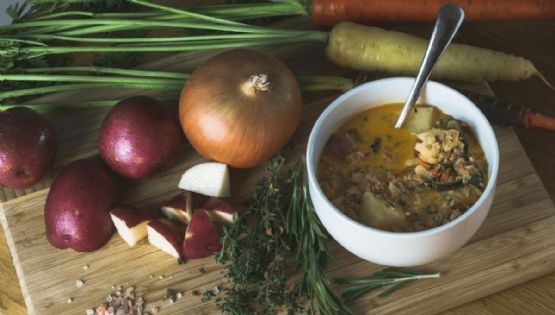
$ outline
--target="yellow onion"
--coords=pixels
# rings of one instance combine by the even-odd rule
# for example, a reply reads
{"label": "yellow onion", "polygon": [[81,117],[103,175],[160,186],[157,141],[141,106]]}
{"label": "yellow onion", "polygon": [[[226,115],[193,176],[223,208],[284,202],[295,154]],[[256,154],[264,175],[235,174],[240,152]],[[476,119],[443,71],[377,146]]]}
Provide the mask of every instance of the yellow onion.
{"label": "yellow onion", "polygon": [[237,168],[247,168],[255,166],[272,157],[286,144],[293,134],[300,121],[302,113],[302,101],[300,88],[294,76],[285,64],[273,57],[258,51],[243,49],[235,49],[220,54],[206,61],[194,71],[182,90],[179,107],[181,125],[188,139],[194,148],[206,158],[224,163]]}

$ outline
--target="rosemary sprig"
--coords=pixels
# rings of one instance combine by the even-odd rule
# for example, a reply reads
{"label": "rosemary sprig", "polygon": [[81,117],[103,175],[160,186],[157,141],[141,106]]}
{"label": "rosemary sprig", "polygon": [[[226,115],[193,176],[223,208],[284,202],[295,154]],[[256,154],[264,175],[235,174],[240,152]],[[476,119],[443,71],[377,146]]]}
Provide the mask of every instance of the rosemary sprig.
{"label": "rosemary sprig", "polygon": [[349,303],[357,299],[366,294],[378,289],[388,288],[378,295],[378,297],[382,298],[387,296],[401,288],[415,281],[422,279],[436,278],[440,277],[440,273],[432,272],[427,272],[409,271],[401,269],[388,268],[374,273],[369,278],[337,278],[336,282],[343,285],[342,294],[346,302]]}
{"label": "rosemary sprig", "polygon": [[288,179],[291,189],[285,228],[292,243],[296,245],[296,265],[303,268],[303,277],[296,287],[298,295],[305,296],[309,302],[309,313],[314,314],[352,314],[351,310],[333,293],[329,287],[330,282],[325,274],[325,269],[328,259],[334,259],[327,245],[328,237],[324,231],[309,197],[306,181],[304,158],[296,166]]}

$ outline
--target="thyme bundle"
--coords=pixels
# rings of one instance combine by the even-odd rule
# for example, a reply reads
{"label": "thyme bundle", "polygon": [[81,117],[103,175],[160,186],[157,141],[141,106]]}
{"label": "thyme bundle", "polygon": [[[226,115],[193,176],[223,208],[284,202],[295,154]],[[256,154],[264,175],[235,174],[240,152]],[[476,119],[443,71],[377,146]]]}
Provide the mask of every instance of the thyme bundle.
{"label": "thyme bundle", "polygon": [[292,276],[287,260],[291,253],[291,249],[283,226],[284,216],[282,207],[287,195],[283,185],[284,179],[280,171],[285,161],[283,157],[276,157],[267,164],[268,176],[260,180],[257,184],[255,193],[246,210],[241,212],[236,222],[232,225],[224,228],[224,235],[222,239],[223,249],[216,255],[216,261],[221,264],[227,264],[227,273],[228,283],[223,289],[225,295],[219,304],[220,310],[227,314],[275,314],[285,309],[298,310],[296,294],[288,280]]}

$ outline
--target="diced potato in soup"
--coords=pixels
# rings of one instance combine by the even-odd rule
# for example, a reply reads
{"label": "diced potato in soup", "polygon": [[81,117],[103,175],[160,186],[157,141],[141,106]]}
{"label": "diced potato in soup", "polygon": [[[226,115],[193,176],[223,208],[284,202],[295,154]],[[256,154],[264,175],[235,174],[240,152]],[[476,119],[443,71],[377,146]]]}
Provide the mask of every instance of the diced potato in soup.
{"label": "diced potato in soup", "polygon": [[480,197],[487,182],[487,161],[479,143],[467,124],[452,117],[431,106],[418,106],[416,112],[411,113],[405,127],[400,129],[392,127],[403,104],[389,104],[370,109],[358,114],[339,127],[330,138],[320,158],[317,175],[321,187],[328,198],[336,207],[352,218],[374,228],[398,232],[409,232],[429,229],[452,221],[469,209]]}

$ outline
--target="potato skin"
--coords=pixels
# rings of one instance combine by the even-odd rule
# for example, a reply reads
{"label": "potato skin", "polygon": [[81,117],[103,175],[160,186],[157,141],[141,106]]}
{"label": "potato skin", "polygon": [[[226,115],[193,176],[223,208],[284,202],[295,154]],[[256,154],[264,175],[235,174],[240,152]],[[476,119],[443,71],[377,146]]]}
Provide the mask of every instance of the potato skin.
{"label": "potato skin", "polygon": [[185,141],[178,118],[171,110],[151,97],[138,95],[130,97],[122,100],[110,110],[103,122],[99,137],[99,153],[111,169],[124,176],[134,179],[143,179],[171,166],[175,161]]}
{"label": "potato skin", "polygon": [[204,209],[197,209],[194,213],[185,235],[185,239],[183,243],[183,254],[186,259],[195,259],[204,258],[212,255],[222,249],[221,238],[220,234],[216,226]]}
{"label": "potato skin", "polygon": [[56,154],[56,138],[54,129],[46,117],[28,108],[20,107],[22,108],[13,108],[0,112],[0,184],[8,187],[17,189],[28,188],[34,185],[49,173],[54,163]]}
{"label": "potato skin", "polygon": [[80,252],[90,252],[98,250],[109,241],[115,230],[109,211],[117,205],[121,196],[115,179],[110,171],[99,158],[93,158],[77,160],[65,166],[56,177],[51,187],[46,200],[44,211],[47,238],[53,246],[62,249],[68,247]]}

